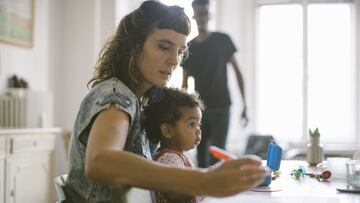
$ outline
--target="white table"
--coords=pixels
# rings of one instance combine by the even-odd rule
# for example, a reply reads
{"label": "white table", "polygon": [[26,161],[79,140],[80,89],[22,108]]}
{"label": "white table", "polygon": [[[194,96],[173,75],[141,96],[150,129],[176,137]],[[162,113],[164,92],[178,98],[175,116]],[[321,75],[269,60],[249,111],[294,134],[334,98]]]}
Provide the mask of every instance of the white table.
{"label": "white table", "polygon": [[[234,196],[226,198],[208,198],[203,202],[208,203],[279,203],[360,203],[360,193],[346,193],[338,192],[336,188],[346,188],[346,179],[332,179],[328,182],[320,182],[317,180],[306,176],[298,180],[297,180],[290,175],[291,171],[298,165],[308,166],[305,161],[296,161],[282,160],[280,168],[281,176],[275,180],[273,180],[270,186],[274,189],[281,189],[281,191],[273,192],[256,192],[252,191],[244,192]],[[316,168],[306,168],[310,171],[316,170]]]}

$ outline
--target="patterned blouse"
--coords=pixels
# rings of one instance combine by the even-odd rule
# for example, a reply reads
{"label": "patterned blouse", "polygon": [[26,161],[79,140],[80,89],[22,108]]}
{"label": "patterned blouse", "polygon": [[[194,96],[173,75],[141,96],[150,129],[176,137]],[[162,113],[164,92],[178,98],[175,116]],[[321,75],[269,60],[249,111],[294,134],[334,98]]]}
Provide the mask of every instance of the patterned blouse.
{"label": "patterned blouse", "polygon": [[[193,164],[189,158],[180,150],[173,147],[160,147],[155,155],[155,160],[160,163],[176,167],[183,168],[192,168]],[[157,203],[171,203],[171,200],[168,199],[166,193],[162,192],[155,192],[156,202]],[[196,203],[200,202],[200,198],[196,197],[195,197],[188,200],[185,200],[178,203]]]}
{"label": "patterned blouse", "polygon": [[[139,102],[135,94],[124,84],[116,78],[111,78],[98,84],[92,88],[83,100],[77,115],[71,138],[68,168],[68,176],[66,181],[65,192],[67,202],[82,203],[110,203],[115,198],[111,187],[107,185],[100,184],[90,179],[85,176],[85,159],[86,145],[93,122],[100,112],[109,108],[113,105],[117,110],[122,111],[128,114],[130,123],[129,130],[124,150],[130,152],[146,157],[148,159],[152,159],[151,155],[152,151],[151,144],[146,137],[141,127],[141,111]],[[128,186],[123,186],[116,190],[116,199],[122,198],[122,200],[116,202],[127,202],[126,197],[130,187]]]}

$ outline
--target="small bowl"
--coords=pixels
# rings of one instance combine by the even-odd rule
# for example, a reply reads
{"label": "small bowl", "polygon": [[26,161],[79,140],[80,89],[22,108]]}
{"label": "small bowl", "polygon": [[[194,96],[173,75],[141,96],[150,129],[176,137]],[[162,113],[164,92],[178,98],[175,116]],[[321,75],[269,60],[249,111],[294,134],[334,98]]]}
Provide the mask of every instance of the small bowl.
{"label": "small bowl", "polygon": [[350,161],[351,160],[350,158],[338,157],[330,157],[332,158],[327,158],[327,164],[328,168],[331,172],[332,174],[332,178],[337,179],[346,179],[346,163]]}

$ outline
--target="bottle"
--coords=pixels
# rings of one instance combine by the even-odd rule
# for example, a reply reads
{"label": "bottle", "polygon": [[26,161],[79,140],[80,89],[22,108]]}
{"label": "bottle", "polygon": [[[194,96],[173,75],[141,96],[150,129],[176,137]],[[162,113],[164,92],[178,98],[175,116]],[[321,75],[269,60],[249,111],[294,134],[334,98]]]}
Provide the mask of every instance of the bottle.
{"label": "bottle", "polygon": [[324,156],[323,151],[323,147],[320,143],[319,138],[320,140],[320,134],[318,130],[318,128],[317,128],[312,132],[309,128],[309,133],[310,141],[307,145],[307,159],[306,159],[310,166],[315,166],[318,164],[323,162]]}

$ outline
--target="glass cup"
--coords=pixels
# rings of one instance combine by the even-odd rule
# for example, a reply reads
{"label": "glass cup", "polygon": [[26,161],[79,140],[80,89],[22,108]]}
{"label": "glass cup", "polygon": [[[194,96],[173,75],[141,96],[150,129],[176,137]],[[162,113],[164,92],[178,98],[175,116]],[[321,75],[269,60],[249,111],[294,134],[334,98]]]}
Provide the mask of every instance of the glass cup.
{"label": "glass cup", "polygon": [[354,187],[356,188],[360,188],[360,160],[353,160],[346,163],[346,167],[347,181],[349,185]]}

